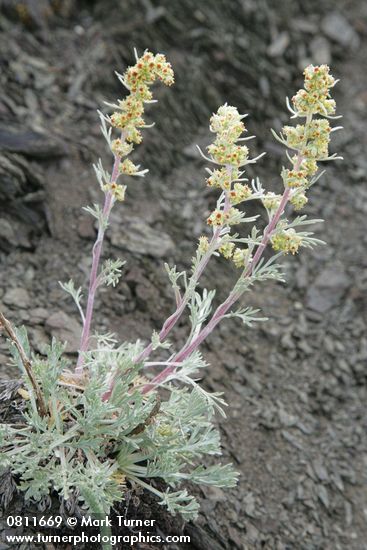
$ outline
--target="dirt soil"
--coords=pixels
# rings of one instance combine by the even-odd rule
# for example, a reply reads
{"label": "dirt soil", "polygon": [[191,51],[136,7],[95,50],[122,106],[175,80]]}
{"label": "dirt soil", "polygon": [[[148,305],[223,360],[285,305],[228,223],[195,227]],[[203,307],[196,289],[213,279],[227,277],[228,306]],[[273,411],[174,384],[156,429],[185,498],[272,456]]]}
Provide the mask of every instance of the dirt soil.
{"label": "dirt soil", "polygon": [[[194,145],[209,143],[208,117],[225,100],[250,114],[247,126],[258,138],[250,143],[253,156],[265,149],[268,153],[248,176],[259,175],[268,189],[281,190],[280,169],[286,161],[283,148],[273,141],[269,128],[279,129],[288,119],[284,98],[298,89],[305,64],[327,62],[340,82],[334,90],[339,112],[344,114],[343,131],[335,134],[332,149],[346,160],[328,165],[326,174],[312,190],[306,214],[326,221],[314,228],[327,245],[284,260],[288,284],[259,284],[243,303],[260,307],[271,320],[251,330],[233,321],[224,322],[202,347],[210,366],[203,382],[210,390],[223,391],[229,404],[227,420],[218,419],[223,437],[223,454],[242,473],[239,485],[230,491],[208,488],[196,490],[202,506],[191,548],[302,550],[367,550],[367,413],[366,220],[367,210],[366,167],[367,49],[367,5],[361,0],[258,0],[140,0],[81,2],[18,2],[0,1],[0,302],[5,314],[16,324],[25,323],[35,350],[39,352],[52,335],[68,341],[68,352],[76,353],[79,328],[77,313],[57,283],[73,278],[77,284],[86,285],[95,228],[81,207],[100,199],[91,165],[101,156],[107,168],[110,162],[99,130],[96,109],[124,94],[114,74],[133,62],[133,48],[165,52],[175,68],[177,84],[173,89],[156,91],[160,102],[148,110],[156,124],[137,151],[137,159],[151,171],[146,180],[129,183],[126,203],[116,208],[104,255],[127,259],[125,274],[117,289],[107,288],[97,297],[95,329],[116,332],[121,339],[149,339],[152,329],[158,330],[174,304],[163,266],[164,261],[188,269],[197,238],[206,231],[205,221],[216,196],[204,186],[205,170]],[[215,260],[203,278],[203,285],[217,289],[217,301],[225,297],[236,275],[224,261]],[[0,375],[5,381],[18,375],[7,365],[9,358],[4,339],[0,343]],[[171,338],[178,347],[184,342],[187,326],[185,319]]]}

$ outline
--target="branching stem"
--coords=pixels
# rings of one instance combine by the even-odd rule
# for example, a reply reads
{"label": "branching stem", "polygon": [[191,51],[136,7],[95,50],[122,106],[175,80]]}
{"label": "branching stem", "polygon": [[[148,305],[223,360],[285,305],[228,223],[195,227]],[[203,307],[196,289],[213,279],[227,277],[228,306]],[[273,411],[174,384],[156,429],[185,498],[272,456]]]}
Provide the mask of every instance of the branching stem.
{"label": "branching stem", "polygon": [[[208,336],[222,319],[228,311],[241,296],[243,291],[235,291],[236,285],[225,301],[219,305],[209,322],[197,335],[190,344],[186,346],[177,354],[172,359],[172,364],[169,365],[148,384],[145,385],[142,392],[146,393],[162,383],[174,371],[176,367],[173,363],[180,363],[193,353]],[[258,247],[250,265],[241,277],[247,278],[250,277],[257,264],[258,264],[283,213],[290,197],[290,188],[285,188],[280,204],[264,231],[262,240]],[[302,154],[298,153],[294,166],[294,170],[298,170],[303,160]]]}
{"label": "branching stem", "polygon": [[[81,338],[77,366],[75,371],[78,375],[82,374],[84,362],[84,354],[88,348],[90,336],[91,324],[93,314],[96,291],[98,287],[98,274],[101,254],[105,233],[109,218],[114,202],[114,198],[112,192],[108,191],[105,196],[105,200],[103,210],[103,222],[100,222],[98,230],[97,238],[93,247],[92,265],[90,275],[87,305]],[[115,154],[113,168],[110,181],[115,183],[119,174],[119,167],[121,158]]]}
{"label": "branching stem", "polygon": [[[196,286],[209,261],[217,247],[223,226],[220,226],[215,229],[207,251],[199,263],[191,278],[190,283],[183,297],[179,299],[176,310],[165,322],[159,334],[160,343],[164,341],[183,313],[192,295],[192,291]],[[151,343],[133,360],[137,363],[146,360],[153,350],[153,343]],[[230,204],[228,192],[225,192],[225,200],[223,210],[224,215],[229,210]],[[228,167],[227,169],[231,176],[232,169]]]}
{"label": "branching stem", "polygon": [[35,377],[33,372],[31,363],[21,343],[18,338],[12,325],[5,317],[1,311],[0,313],[0,327],[3,326],[5,331],[14,344],[18,352],[23,365],[34,391],[36,399],[38,412],[43,417],[47,415],[47,408],[40,388]]}

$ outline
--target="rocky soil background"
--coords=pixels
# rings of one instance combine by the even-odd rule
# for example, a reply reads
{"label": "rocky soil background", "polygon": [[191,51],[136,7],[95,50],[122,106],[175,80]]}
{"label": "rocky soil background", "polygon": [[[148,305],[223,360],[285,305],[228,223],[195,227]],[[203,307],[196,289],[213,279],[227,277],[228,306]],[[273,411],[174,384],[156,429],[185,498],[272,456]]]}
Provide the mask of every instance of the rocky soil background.
{"label": "rocky soil background", "polygon": [[[279,129],[288,119],[284,98],[298,89],[306,63],[330,63],[334,76],[342,80],[334,91],[345,130],[334,135],[333,150],[344,155],[344,162],[330,164],[324,177],[311,193],[307,214],[326,221],[314,228],[327,245],[285,260],[288,285],[259,285],[245,303],[261,307],[270,320],[253,331],[230,321],[223,323],[202,349],[211,364],[203,382],[208,389],[223,391],[229,404],[227,420],[218,419],[223,437],[223,453],[242,473],[239,486],[229,492],[205,487],[198,492],[202,508],[197,524],[215,549],[367,550],[367,422],[366,213],[366,132],[367,78],[364,53],[367,46],[367,6],[363,1],[330,0],[209,0],[200,4],[194,0],[110,0],[90,2],[0,1],[0,306],[14,323],[26,325],[35,351],[41,352],[51,335],[68,342],[68,351],[73,359],[80,329],[76,311],[57,283],[71,278],[86,287],[95,227],[81,207],[99,199],[91,164],[101,155],[107,168],[109,162],[99,130],[96,109],[124,93],[113,74],[133,62],[133,48],[165,52],[175,68],[177,84],[171,90],[158,90],[159,104],[151,106],[150,115],[157,122],[136,155],[150,173],[145,181],[130,182],[126,202],[117,208],[104,253],[128,260],[119,288],[103,290],[97,300],[96,329],[116,332],[121,339],[148,338],[172,310],[173,300],[162,262],[188,268],[197,238],[206,230],[205,219],[216,197],[204,185],[205,170],[194,145],[209,143],[208,117],[225,100],[250,114],[247,126],[258,138],[250,143],[254,155],[265,149],[268,153],[255,168],[267,188],[280,190],[279,173],[285,158],[283,149],[272,140],[269,128]],[[217,299],[223,298],[235,275],[226,263],[218,259],[208,270],[202,284],[218,288]],[[1,379],[14,378],[4,338],[0,343]],[[175,330],[174,341],[178,346],[184,341],[187,325],[185,321]],[[197,530],[192,547],[204,549]]]}

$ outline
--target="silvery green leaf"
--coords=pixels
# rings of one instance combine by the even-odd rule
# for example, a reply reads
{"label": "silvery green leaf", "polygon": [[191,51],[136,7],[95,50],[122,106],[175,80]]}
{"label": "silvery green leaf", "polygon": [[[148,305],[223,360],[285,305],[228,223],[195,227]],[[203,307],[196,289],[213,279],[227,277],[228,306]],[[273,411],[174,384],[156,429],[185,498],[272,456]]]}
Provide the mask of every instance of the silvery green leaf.
{"label": "silvery green leaf", "polygon": [[82,288],[80,287],[76,289],[74,285],[74,283],[72,279],[70,279],[67,283],[63,283],[59,281],[59,284],[64,291],[71,295],[78,309],[81,316],[83,323],[85,319],[84,313],[82,309],[81,303],[82,295]]}
{"label": "silvery green leaf", "polygon": [[111,260],[113,259],[108,259],[104,262],[101,273],[99,277],[101,283],[105,284],[108,286],[112,285],[114,287],[116,286],[121,276],[122,271],[121,269],[125,264],[127,262],[120,259]]}
{"label": "silvery green leaf", "polygon": [[165,349],[169,349],[171,347],[171,343],[167,341],[165,342],[161,342],[160,340],[159,333],[155,331],[153,331],[151,339],[153,350],[155,350],[159,348]]}
{"label": "silvery green leaf", "polygon": [[322,219],[310,219],[305,215],[300,215],[302,216],[298,216],[291,222],[287,222],[286,226],[284,227],[289,228],[293,228],[302,225],[311,225],[319,223],[323,223],[325,221]]}
{"label": "silvery green leaf", "polygon": [[181,478],[186,479],[189,481],[202,485],[213,485],[217,487],[235,487],[238,481],[239,472],[234,471],[231,464],[221,465],[220,463],[215,465],[206,467],[202,465],[199,466],[191,472],[181,474]]}
{"label": "silvery green leaf", "polygon": [[261,310],[259,309],[255,309],[251,307],[244,308],[239,308],[237,311],[231,312],[225,315],[226,318],[235,317],[240,318],[245,325],[252,327],[253,323],[266,321],[269,319],[266,317],[259,317],[255,315]]}
{"label": "silvery green leaf", "polygon": [[161,505],[165,505],[170,513],[174,515],[178,513],[186,520],[193,520],[197,517],[199,509],[199,505],[194,496],[188,494],[186,489],[174,493],[168,491],[162,495],[162,499],[160,502]]}
{"label": "silvery green leaf", "polygon": [[209,315],[212,309],[212,302],[215,296],[216,290],[207,291],[207,289],[204,289],[201,296],[199,292],[194,293],[191,300],[189,304],[190,314],[190,319],[194,333],[205,322]]}
{"label": "silvery green leaf", "polygon": [[101,159],[99,159],[98,163],[93,165],[94,170],[98,181],[101,188],[103,190],[104,185],[108,184],[110,181],[111,177],[109,173],[103,167]]}
{"label": "silvery green leaf", "polygon": [[98,223],[100,227],[102,227],[106,228],[108,224],[107,220],[103,213],[103,211],[99,205],[97,204],[93,204],[93,207],[89,206],[83,208],[85,211],[98,220]]}
{"label": "silvery green leaf", "polygon": [[109,147],[111,147],[111,141],[112,129],[111,127],[107,128],[106,122],[110,122],[109,117],[106,117],[102,112],[98,110],[98,114],[100,118],[101,125],[100,126],[101,131]]}

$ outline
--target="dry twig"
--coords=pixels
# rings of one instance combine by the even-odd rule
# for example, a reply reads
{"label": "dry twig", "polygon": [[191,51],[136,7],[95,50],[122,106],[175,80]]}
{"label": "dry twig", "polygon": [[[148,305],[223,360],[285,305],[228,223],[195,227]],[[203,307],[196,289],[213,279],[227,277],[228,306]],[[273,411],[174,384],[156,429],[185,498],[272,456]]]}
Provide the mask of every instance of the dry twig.
{"label": "dry twig", "polygon": [[25,352],[25,351],[16,334],[11,324],[5,317],[1,311],[0,313],[0,327],[2,326],[7,334],[14,344],[18,352],[24,367],[35,393],[37,404],[39,414],[43,417],[47,415],[47,409],[39,386],[34,376],[31,363]]}

